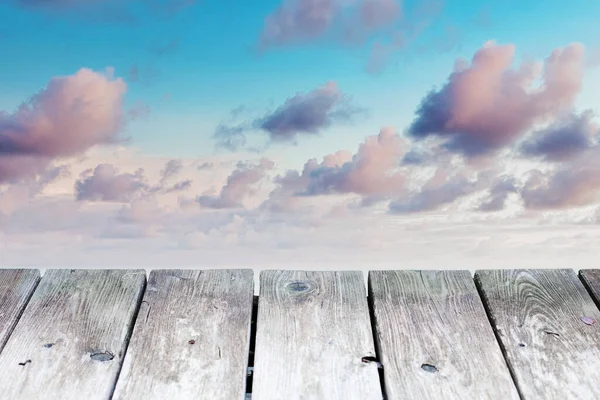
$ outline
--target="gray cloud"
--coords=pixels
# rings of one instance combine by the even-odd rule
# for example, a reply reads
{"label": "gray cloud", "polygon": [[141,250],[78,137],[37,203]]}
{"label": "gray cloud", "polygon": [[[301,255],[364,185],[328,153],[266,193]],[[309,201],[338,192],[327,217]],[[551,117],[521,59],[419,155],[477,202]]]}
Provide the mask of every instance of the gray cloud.
{"label": "gray cloud", "polygon": [[521,144],[520,149],[521,153],[526,156],[530,156],[539,157],[547,161],[565,161],[573,158],[580,154],[594,145],[600,134],[600,127],[593,122],[594,114],[590,109],[578,115],[569,113],[568,117],[562,119],[541,130],[536,131],[525,141]]}
{"label": "gray cloud", "polygon": [[260,118],[256,118],[252,122],[234,125],[220,124],[214,134],[219,146],[232,150],[238,149],[245,146],[247,142],[246,135],[248,131],[257,130],[267,133],[271,142],[293,142],[301,135],[316,135],[337,122],[350,121],[355,114],[365,111],[350,104],[350,99],[341,92],[335,82],[329,82],[322,86],[306,93],[299,93],[289,98],[272,112]]}

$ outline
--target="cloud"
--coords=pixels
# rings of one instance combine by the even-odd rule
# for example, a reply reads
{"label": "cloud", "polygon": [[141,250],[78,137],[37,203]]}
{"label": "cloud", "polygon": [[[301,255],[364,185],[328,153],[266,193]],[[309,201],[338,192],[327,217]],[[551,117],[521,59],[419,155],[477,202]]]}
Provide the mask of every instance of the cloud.
{"label": "cloud", "polygon": [[281,5],[265,18],[263,28],[259,40],[259,46],[262,50],[272,47],[305,43],[331,34],[336,35],[336,29],[342,34],[337,38],[344,41],[362,38],[367,34],[383,27],[389,26],[400,19],[402,12],[402,1],[398,0],[284,0]]}
{"label": "cloud", "polygon": [[120,202],[129,202],[140,192],[148,189],[143,169],[138,169],[135,174],[125,173],[120,173],[116,167],[110,164],[101,164],[92,170],[85,171],[75,185],[76,197],[77,200]]}
{"label": "cloud", "polygon": [[320,164],[315,158],[308,161],[301,172],[290,170],[285,175],[277,177],[275,181],[278,186],[262,206],[277,211],[286,211],[294,201],[294,197],[316,196],[334,194],[355,194],[361,196],[365,204],[388,198],[403,191],[406,179],[406,171],[400,169],[400,161],[404,155],[406,146],[403,139],[398,135],[392,127],[381,128],[380,134],[367,137],[361,145],[355,155],[342,151],[325,156]]}
{"label": "cloud", "polygon": [[186,191],[192,187],[192,179],[186,179],[169,185],[168,181],[180,173],[183,168],[182,160],[169,160],[160,172],[158,184],[149,185],[143,168],[138,168],[135,173],[121,173],[114,165],[106,163],[99,164],[95,168],[83,171],[80,179],[75,183],[76,200],[114,202],[128,202],[140,197]]}
{"label": "cloud", "polygon": [[341,7],[337,0],[287,0],[282,3],[274,12],[265,18],[263,30],[260,39],[260,44],[262,48],[267,47],[288,44],[292,42],[304,41],[316,38],[324,34],[331,26],[340,11]]}
{"label": "cloud", "polygon": [[[265,18],[257,46],[259,53],[277,47],[300,45],[321,41],[348,46],[370,46],[370,52],[365,70],[373,74],[382,72],[395,52],[405,48],[416,40],[442,13],[444,0],[425,0],[417,2],[409,2],[402,0],[282,0],[279,6]],[[456,28],[448,27],[441,37],[435,37],[431,43],[420,44],[419,53],[429,50],[438,51],[448,51],[455,48],[462,37]]]}
{"label": "cloud", "polygon": [[329,127],[336,119],[348,120],[355,111],[342,104],[344,99],[335,82],[328,83],[308,93],[299,93],[287,100],[271,114],[264,117],[260,124],[260,128],[267,132],[273,141],[291,141],[299,134],[317,134],[323,129]]}
{"label": "cloud", "polygon": [[123,99],[126,90],[126,86],[122,79],[113,77],[109,68],[104,74],[83,68],[73,75],[52,78],[46,87],[22,105],[12,114],[0,112],[0,182],[37,174],[53,159],[82,153],[96,145],[114,143],[124,124]]}
{"label": "cloud", "polygon": [[[474,56],[470,65],[464,60],[458,60],[454,71],[441,89],[431,91],[422,101],[417,111],[417,117],[406,131],[412,138],[419,139],[438,137],[445,140],[444,147],[452,151],[471,156],[487,154],[511,144],[537,124],[548,122],[571,108],[582,86],[585,50],[583,45],[576,43],[554,50],[544,63],[524,62],[516,69],[510,68],[514,60],[515,45],[499,45],[488,41]],[[542,81],[539,86],[533,86],[537,79]]]}
{"label": "cloud", "polygon": [[546,128],[537,131],[530,135],[530,137],[521,144],[520,149],[521,153],[526,156],[539,157],[546,161],[565,161],[575,157],[596,144],[600,135],[600,127],[593,122],[594,114],[590,109],[580,114],[570,114],[566,117],[560,119]]}
{"label": "cloud", "polygon": [[329,82],[307,93],[299,93],[285,100],[285,102],[272,112],[251,122],[238,125],[230,125],[220,124],[214,134],[219,146],[233,150],[245,146],[247,142],[246,133],[251,130],[259,130],[268,134],[270,142],[280,142],[288,143],[293,142],[301,135],[316,135],[337,122],[342,122],[351,120],[353,116],[363,111],[363,110],[350,104],[350,98],[342,93],[335,82]]}
{"label": "cloud", "polygon": [[[558,265],[567,261],[594,259],[593,245],[598,239],[598,231],[578,227],[574,222],[586,223],[586,211],[570,205],[527,214],[532,220],[475,212],[472,207],[454,207],[443,215],[403,213],[391,215],[384,213],[386,202],[373,207],[350,207],[357,199],[370,198],[372,194],[392,193],[378,198],[411,199],[425,186],[432,199],[420,195],[421,210],[453,197],[435,190],[445,186],[452,195],[479,190],[485,195],[502,192],[503,178],[514,179],[506,171],[477,175],[465,165],[437,166],[441,170],[433,180],[421,172],[434,172],[430,166],[406,167],[400,164],[411,145],[391,129],[384,129],[382,134],[369,137],[355,154],[345,151],[335,152],[316,163],[317,168],[298,172],[304,180],[290,180],[290,197],[310,206],[294,209],[301,212],[276,213],[276,209],[253,206],[269,196],[271,169],[238,203],[244,208],[216,209],[198,206],[191,191],[188,196],[153,191],[167,171],[180,171],[169,175],[164,187],[192,178],[200,191],[217,184],[219,190],[212,198],[218,198],[231,169],[231,156],[199,160],[174,160],[155,157],[129,149],[95,148],[86,157],[69,159],[69,165],[74,177],[100,160],[114,165],[117,175],[143,168],[148,183],[127,202],[108,202],[93,204],[75,199],[73,182],[56,171],[36,180],[41,186],[46,179],[54,182],[34,196],[24,186],[35,185],[33,181],[1,186],[0,193],[13,188],[11,193],[0,199],[0,237],[3,266],[52,266],[107,267],[126,264],[151,268],[166,265],[198,267],[197,251],[203,251],[202,266],[225,267],[235,265],[267,269],[294,259],[292,268],[316,268],[320,265],[360,268],[366,263],[375,269],[393,267],[389,261],[400,254],[403,262],[417,262],[425,269],[449,259],[460,268],[476,268],[484,261],[499,267],[507,258],[533,260],[531,267]],[[352,177],[368,182],[376,177],[393,179],[396,174],[405,176],[398,185],[384,186],[385,190],[367,186],[351,187]],[[570,161],[576,171],[598,171],[597,151],[591,148],[586,155]],[[549,165],[548,178],[568,164]],[[210,172],[196,170],[205,161],[215,165]],[[195,207],[179,206],[189,197]],[[523,183],[518,177],[514,183],[520,193]],[[248,168],[261,164],[253,161],[244,165]],[[332,177],[333,184],[325,184],[324,177]],[[390,167],[376,166],[379,160]],[[282,173],[276,182],[288,176]],[[323,169],[312,176],[310,171]],[[433,255],[432,247],[441,251]],[[548,197],[540,191],[539,198]]]}
{"label": "cloud", "polygon": [[255,193],[256,185],[265,178],[267,172],[274,168],[274,162],[263,157],[258,164],[238,163],[237,167],[227,179],[225,186],[221,189],[219,194],[215,196],[206,194],[197,197],[196,200],[201,206],[215,209],[240,208],[244,207],[242,201]]}

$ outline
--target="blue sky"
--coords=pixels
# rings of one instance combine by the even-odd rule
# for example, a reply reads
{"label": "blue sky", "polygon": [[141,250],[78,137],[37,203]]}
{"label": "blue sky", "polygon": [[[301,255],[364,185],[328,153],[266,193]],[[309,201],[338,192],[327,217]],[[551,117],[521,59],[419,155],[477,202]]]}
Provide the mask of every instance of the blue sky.
{"label": "blue sky", "polygon": [[[310,155],[323,155],[341,145],[352,151],[365,135],[376,133],[380,126],[391,124],[401,128],[409,123],[422,96],[435,85],[443,85],[456,56],[468,57],[487,40],[516,44],[518,56],[544,57],[554,48],[577,40],[593,48],[598,46],[600,28],[594,16],[600,15],[600,3],[582,0],[534,2],[464,0],[447,2],[442,12],[413,44],[393,55],[386,71],[376,74],[364,73],[368,50],[367,46],[346,46],[326,38],[312,43],[272,49],[259,56],[253,51],[258,39],[266,16],[279,5],[279,0],[246,2],[226,0],[200,2],[173,16],[155,16],[142,4],[122,8],[132,11],[136,22],[93,22],[88,14],[74,10],[51,10],[20,7],[9,1],[0,4],[1,26],[0,52],[3,56],[0,78],[0,107],[9,111],[44,86],[50,77],[71,74],[84,66],[98,71],[108,66],[115,67],[117,75],[126,78],[132,65],[158,73],[148,83],[128,82],[127,102],[143,101],[153,109],[147,121],[136,121],[127,130],[134,139],[133,145],[154,154],[177,156],[206,156],[214,151],[211,135],[216,125],[238,106],[267,110],[299,91],[307,91],[331,80],[337,81],[341,89],[353,97],[359,105],[368,109],[368,114],[345,126],[332,128],[333,133],[300,148],[278,148],[276,152],[300,153],[296,163]],[[434,46],[444,41],[444,30],[449,26],[458,27],[460,33],[453,49],[419,51],[418,45]],[[176,43],[171,52],[159,55],[154,50],[171,42]],[[407,2],[404,7],[414,7],[414,2]],[[161,100],[169,92],[169,99]]]}
{"label": "blue sky", "polygon": [[[600,2],[587,0],[528,2],[513,0],[275,0],[246,2],[233,0],[45,0],[0,0],[0,237],[9,261],[19,264],[23,247],[34,253],[52,244],[52,262],[67,262],[63,247],[79,246],[69,262],[77,263],[95,248],[109,265],[124,257],[149,261],[170,255],[184,264],[192,261],[185,249],[267,249],[280,252],[306,248],[362,250],[382,257],[403,250],[407,261],[428,255],[431,244],[465,255],[474,264],[487,254],[539,255],[539,246],[566,234],[579,255],[586,256],[573,237],[596,238],[600,211],[600,132],[596,115],[600,107]],[[569,233],[538,231],[543,224],[567,224]],[[543,261],[557,263],[556,254],[548,253]],[[377,58],[375,48],[388,57]],[[393,40],[404,34],[404,44]],[[234,141],[246,138],[245,146]],[[150,245],[156,252],[143,252]]]}

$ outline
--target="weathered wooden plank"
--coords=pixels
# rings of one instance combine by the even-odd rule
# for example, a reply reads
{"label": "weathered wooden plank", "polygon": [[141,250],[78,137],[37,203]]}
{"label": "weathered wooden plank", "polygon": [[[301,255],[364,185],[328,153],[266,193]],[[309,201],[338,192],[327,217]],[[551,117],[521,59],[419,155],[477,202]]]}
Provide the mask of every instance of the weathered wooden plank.
{"label": "weathered wooden plank", "polygon": [[483,270],[476,273],[476,280],[504,351],[508,363],[523,399],[598,399],[600,395],[600,323],[590,324],[588,319],[599,320],[600,312],[573,270],[569,269],[551,270]]}
{"label": "weathered wooden plank", "polygon": [[363,278],[361,271],[342,272],[270,271],[261,272],[252,400],[283,399],[317,399],[321,400],[336,399],[383,399],[376,362],[363,362],[363,357],[375,357],[374,345]]}
{"label": "weathered wooden plank", "polygon": [[583,282],[588,291],[595,301],[600,308],[600,269],[587,269],[585,270],[580,270],[579,273],[580,278]]}
{"label": "weathered wooden plank", "polygon": [[113,399],[200,399],[220,400],[244,399],[249,348],[251,319],[253,306],[254,282],[252,270],[157,270],[151,272],[147,287]]}
{"label": "weathered wooden plank", "polygon": [[501,400],[520,399],[470,273],[466,271],[370,271],[369,276],[369,293],[374,315],[376,338],[383,368],[387,399],[496,399]]}
{"label": "weathered wooden plank", "polygon": [[0,271],[0,353],[13,330],[25,307],[37,285],[40,279],[40,274],[39,270],[25,269],[6,269]]}
{"label": "weathered wooden plank", "polygon": [[44,275],[0,356],[0,388],[4,399],[43,399],[80,400],[109,399],[113,390],[133,324],[134,319],[145,285],[145,272],[141,270],[48,270]]}

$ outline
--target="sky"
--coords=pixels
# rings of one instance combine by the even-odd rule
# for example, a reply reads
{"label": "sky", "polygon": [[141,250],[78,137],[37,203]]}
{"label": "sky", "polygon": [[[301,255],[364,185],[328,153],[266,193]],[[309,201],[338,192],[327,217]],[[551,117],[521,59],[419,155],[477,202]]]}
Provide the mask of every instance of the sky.
{"label": "sky", "polygon": [[593,268],[600,231],[600,43],[600,2],[585,0],[535,2],[474,0],[129,0],[0,0],[0,267],[77,268],[215,268],[382,269]]}

